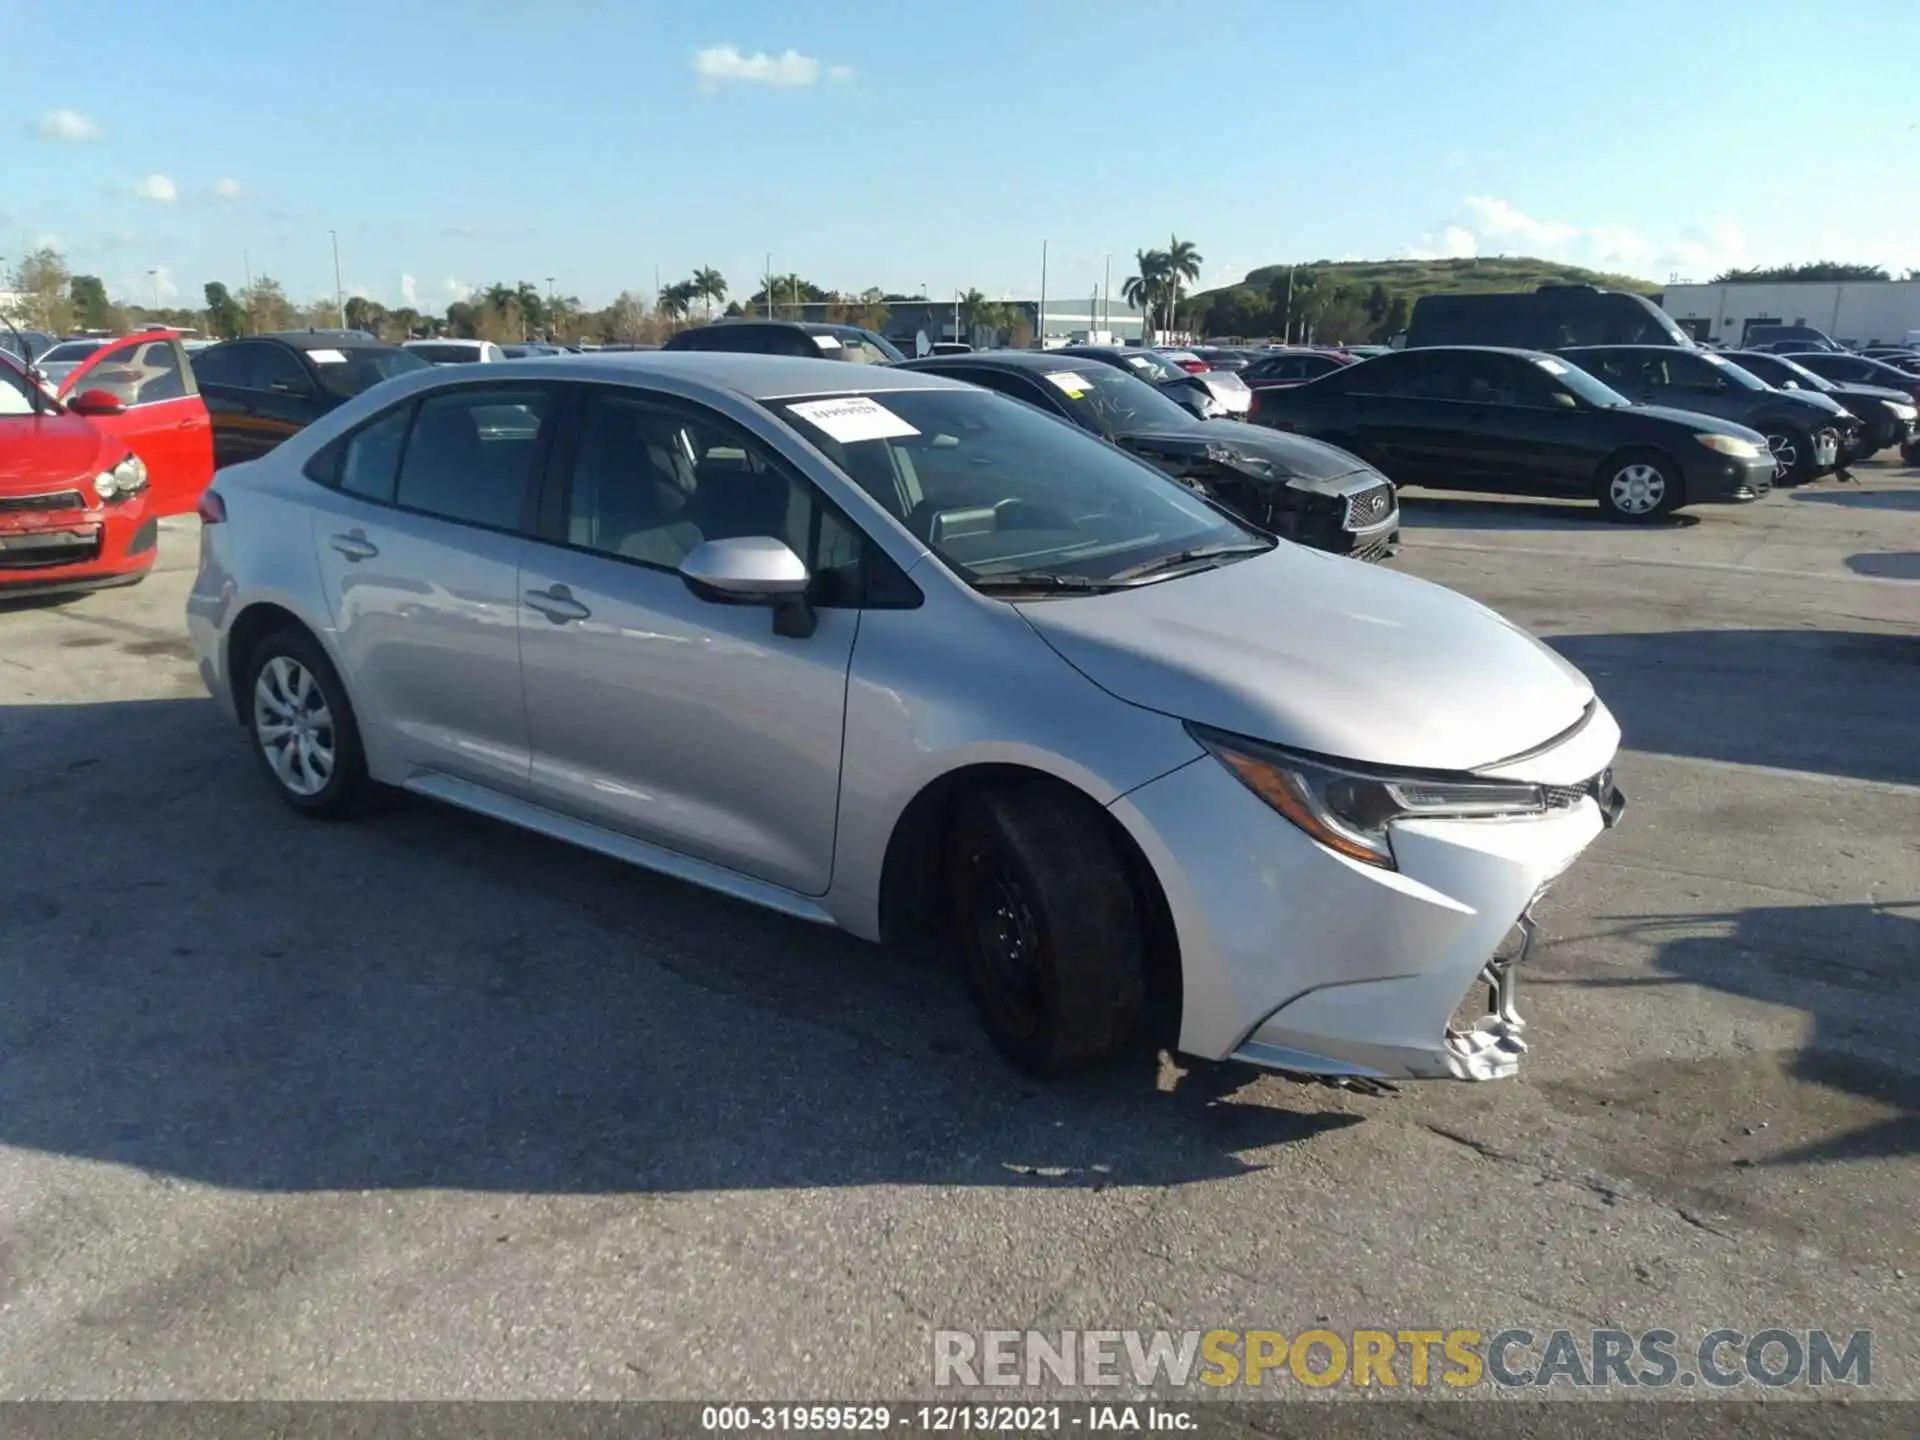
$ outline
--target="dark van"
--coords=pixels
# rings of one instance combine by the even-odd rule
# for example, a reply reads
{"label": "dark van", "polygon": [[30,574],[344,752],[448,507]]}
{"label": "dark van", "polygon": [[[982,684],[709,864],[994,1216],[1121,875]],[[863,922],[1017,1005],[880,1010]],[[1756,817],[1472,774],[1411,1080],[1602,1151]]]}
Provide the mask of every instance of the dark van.
{"label": "dark van", "polygon": [[1416,300],[1407,340],[1407,348],[1438,345],[1498,346],[1554,352],[1570,346],[1609,344],[1642,344],[1693,347],[1693,339],[1666,313],[1641,295],[1581,285],[1543,285],[1533,292],[1427,295]]}

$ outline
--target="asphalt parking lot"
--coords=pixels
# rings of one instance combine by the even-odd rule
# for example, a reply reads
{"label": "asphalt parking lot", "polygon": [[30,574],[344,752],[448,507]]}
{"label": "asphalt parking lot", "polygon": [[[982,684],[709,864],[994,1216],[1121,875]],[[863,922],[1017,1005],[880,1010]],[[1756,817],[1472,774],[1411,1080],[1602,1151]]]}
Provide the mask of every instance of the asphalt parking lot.
{"label": "asphalt parking lot", "polygon": [[1872,1330],[1874,1391],[1920,1399],[1920,473],[1875,463],[1855,486],[1830,482],[1646,532],[1601,524],[1590,508],[1410,494],[1404,568],[1462,589],[1544,635],[1589,673],[1624,725],[1627,815],[1556,889],[1520,993],[1535,1048],[1515,1081],[1362,1095],[1159,1057],[1051,1088],[1012,1075],[981,1040],[959,984],[932,955],[894,955],[424,802],[351,826],[312,825],[281,806],[199,686],[180,618],[196,555],[192,521],[168,522],[159,572],[138,588],[0,610],[0,1397],[879,1397],[929,1393],[932,1329],[1458,1327]]}

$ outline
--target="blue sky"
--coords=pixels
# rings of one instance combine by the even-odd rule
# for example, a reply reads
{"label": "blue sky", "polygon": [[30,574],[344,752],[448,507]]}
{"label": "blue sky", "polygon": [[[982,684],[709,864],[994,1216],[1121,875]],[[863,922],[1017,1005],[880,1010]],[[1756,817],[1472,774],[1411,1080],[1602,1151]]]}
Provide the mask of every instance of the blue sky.
{"label": "blue sky", "polygon": [[337,0],[325,6],[170,0],[163,16],[75,28],[70,6],[0,6],[0,256],[47,235],[119,297],[145,298],[153,282],[196,300],[203,281],[269,272],[302,302],[333,291],[329,230],[337,230],[346,289],[437,311],[468,286],[521,278],[599,303],[712,264],[744,295],[766,260],[830,287],[1033,294],[1045,238],[1053,294],[1087,293],[1111,252],[1116,287],[1139,249],[1178,233],[1199,245],[1210,285],[1264,263],[1419,254],[1542,254],[1651,276],[1702,279],[1727,264],[1835,257],[1920,267],[1920,2],[1853,0],[1843,8],[1786,0],[1610,0],[1606,5],[1406,0],[1209,0],[1189,7],[1121,0],[908,0],[806,7],[769,1]]}

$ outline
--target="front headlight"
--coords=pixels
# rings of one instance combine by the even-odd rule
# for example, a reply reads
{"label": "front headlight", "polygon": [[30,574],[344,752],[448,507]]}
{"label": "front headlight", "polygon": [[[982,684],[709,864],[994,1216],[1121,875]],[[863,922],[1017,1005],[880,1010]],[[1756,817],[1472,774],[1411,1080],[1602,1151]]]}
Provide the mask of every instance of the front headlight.
{"label": "front headlight", "polygon": [[1759,447],[1750,442],[1731,436],[1712,434],[1699,434],[1694,437],[1706,447],[1727,456],[1744,459],[1759,458],[1762,452]]}
{"label": "front headlight", "polygon": [[148,481],[147,469],[137,455],[130,454],[111,469],[102,473],[93,480],[93,489],[102,501],[111,501],[127,498],[146,488]]}
{"label": "front headlight", "polygon": [[1913,405],[1896,402],[1887,402],[1887,407],[1895,417],[1901,420],[1910,422],[1920,416],[1920,409]]}
{"label": "front headlight", "polygon": [[1188,732],[1255,794],[1316,841],[1347,857],[1386,869],[1397,869],[1388,829],[1396,820],[1420,818],[1484,818],[1543,814],[1550,806],[1544,787],[1520,782],[1393,774],[1310,759],[1277,747],[1189,723]]}

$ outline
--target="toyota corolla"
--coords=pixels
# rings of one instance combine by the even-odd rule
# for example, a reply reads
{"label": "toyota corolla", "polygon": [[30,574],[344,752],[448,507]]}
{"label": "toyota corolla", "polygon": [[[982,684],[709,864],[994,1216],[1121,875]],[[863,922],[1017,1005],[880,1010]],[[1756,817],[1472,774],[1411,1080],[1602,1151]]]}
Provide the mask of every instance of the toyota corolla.
{"label": "toyota corolla", "polygon": [[346,404],[261,459],[223,471],[202,503],[202,560],[187,612],[203,678],[245,728],[266,779],[298,811],[337,816],[391,786],[467,808],[873,941],[931,926],[950,934],[982,1021],[999,1050],[1025,1069],[1062,1072],[1112,1055],[1154,1017],[1186,1052],[1325,1076],[1490,1078],[1512,1073],[1524,1048],[1513,947],[1537,898],[1621,812],[1610,772],[1620,731],[1584,676],[1484,606],[1435,585],[1281,541],[1085,431],[1008,398],[929,374],[742,353],[550,357],[402,376]]}

